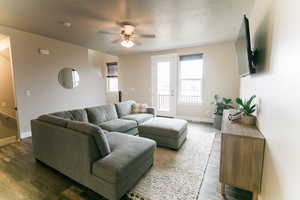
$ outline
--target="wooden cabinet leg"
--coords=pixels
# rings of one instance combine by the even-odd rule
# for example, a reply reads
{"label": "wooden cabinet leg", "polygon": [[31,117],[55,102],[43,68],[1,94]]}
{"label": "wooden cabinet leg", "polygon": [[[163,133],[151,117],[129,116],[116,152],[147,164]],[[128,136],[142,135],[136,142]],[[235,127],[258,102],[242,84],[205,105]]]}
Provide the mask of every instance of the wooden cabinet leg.
{"label": "wooden cabinet leg", "polygon": [[257,192],[253,192],[252,196],[252,200],[257,200],[258,198],[258,193]]}
{"label": "wooden cabinet leg", "polygon": [[223,183],[221,183],[221,195],[224,196],[225,196],[225,184]]}

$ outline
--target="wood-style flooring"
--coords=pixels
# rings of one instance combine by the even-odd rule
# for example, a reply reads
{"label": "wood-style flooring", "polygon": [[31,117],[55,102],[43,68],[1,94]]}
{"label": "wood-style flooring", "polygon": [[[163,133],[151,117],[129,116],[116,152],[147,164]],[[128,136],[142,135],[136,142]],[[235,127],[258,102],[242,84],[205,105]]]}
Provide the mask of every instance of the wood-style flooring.
{"label": "wood-style flooring", "polygon": [[[78,184],[67,177],[39,162],[36,162],[33,156],[31,138],[21,141],[23,142],[8,145],[0,148],[0,200],[103,200],[104,198],[90,190]],[[220,134],[217,134],[215,138],[212,150],[203,181],[198,196],[198,200],[219,200],[224,199],[220,194],[220,185],[218,179],[219,168],[220,140]],[[238,189],[232,187],[226,186],[226,200],[251,200],[251,193]],[[200,126],[208,126],[205,124],[197,124]]]}

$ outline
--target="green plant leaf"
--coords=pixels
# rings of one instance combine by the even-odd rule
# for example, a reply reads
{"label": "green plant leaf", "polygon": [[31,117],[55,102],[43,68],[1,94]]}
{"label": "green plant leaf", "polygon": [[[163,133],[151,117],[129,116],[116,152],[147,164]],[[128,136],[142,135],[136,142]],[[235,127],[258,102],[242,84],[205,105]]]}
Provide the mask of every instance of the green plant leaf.
{"label": "green plant leaf", "polygon": [[256,99],[256,96],[254,95],[252,96],[251,97],[246,103],[246,104],[249,108],[251,104],[255,97]]}
{"label": "green plant leaf", "polygon": [[242,106],[243,106],[243,100],[242,102],[241,98],[237,97],[239,98],[236,98],[236,103]]}
{"label": "green plant leaf", "polygon": [[223,98],[223,102],[226,104],[231,104],[232,103],[232,99],[228,98]]}
{"label": "green plant leaf", "polygon": [[219,96],[218,95],[214,95],[215,102],[216,101],[220,100],[219,99]]}
{"label": "green plant leaf", "polygon": [[255,111],[256,105],[255,103],[254,105],[252,105],[250,109],[252,110],[253,108]]}

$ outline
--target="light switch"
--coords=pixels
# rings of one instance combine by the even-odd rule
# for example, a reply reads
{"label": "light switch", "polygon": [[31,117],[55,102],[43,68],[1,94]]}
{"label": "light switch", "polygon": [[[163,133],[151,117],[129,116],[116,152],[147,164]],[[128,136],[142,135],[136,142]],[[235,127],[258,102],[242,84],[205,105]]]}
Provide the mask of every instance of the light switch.
{"label": "light switch", "polygon": [[39,53],[42,55],[50,55],[50,51],[46,49],[39,49]]}
{"label": "light switch", "polygon": [[26,90],[26,94],[27,96],[31,96],[31,91],[30,90]]}

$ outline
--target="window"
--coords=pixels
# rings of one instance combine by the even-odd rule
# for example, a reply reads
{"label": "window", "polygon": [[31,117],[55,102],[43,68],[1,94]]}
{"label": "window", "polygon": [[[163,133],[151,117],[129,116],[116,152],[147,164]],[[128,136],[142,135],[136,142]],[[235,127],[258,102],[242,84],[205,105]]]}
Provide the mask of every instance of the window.
{"label": "window", "polygon": [[203,57],[202,53],[197,55],[192,55],[180,56],[179,77],[179,82],[178,103],[185,104],[200,104],[202,101],[202,86],[203,64]]}
{"label": "window", "polygon": [[115,92],[119,91],[118,86],[118,77],[110,78],[112,77],[108,78],[107,79],[107,91],[110,92]]}
{"label": "window", "polygon": [[107,63],[107,91],[110,92],[115,92],[119,91],[118,84],[118,64],[117,62],[113,62],[111,63]]}

